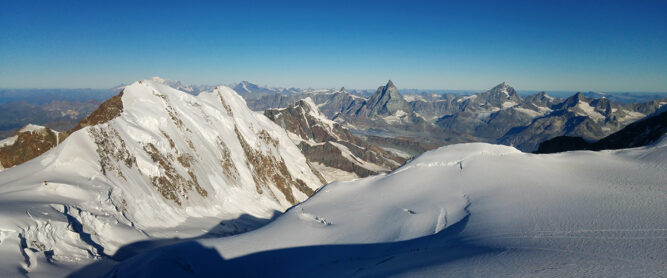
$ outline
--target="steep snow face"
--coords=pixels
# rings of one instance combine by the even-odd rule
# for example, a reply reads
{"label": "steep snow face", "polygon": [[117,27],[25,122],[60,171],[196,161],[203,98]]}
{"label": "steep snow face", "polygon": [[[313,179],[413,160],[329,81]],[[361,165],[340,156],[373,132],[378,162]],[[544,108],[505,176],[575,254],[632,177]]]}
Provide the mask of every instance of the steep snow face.
{"label": "steep snow face", "polygon": [[605,119],[605,116],[600,113],[593,108],[589,103],[583,101],[579,101],[575,107],[579,109],[582,113],[577,113],[577,115],[586,116],[596,121],[601,121]]}
{"label": "steep snow face", "polygon": [[25,271],[38,276],[51,268],[80,263],[97,258],[113,255],[117,248],[132,241],[154,237],[182,237],[200,235],[224,220],[235,219],[244,214],[259,218],[267,218],[310,196],[322,184],[300,151],[290,140],[284,130],[265,117],[248,109],[243,99],[228,87],[220,87],[195,97],[172,88],[159,81],[144,80],[127,86],[122,95],[122,113],[109,121],[85,127],[73,133],[57,147],[31,161],[0,173],[0,232],[0,269],[10,271]]}
{"label": "steep snow face", "polygon": [[223,273],[238,276],[324,277],[413,276],[425,277],[460,276],[585,276],[591,273],[601,276],[665,277],[665,254],[667,230],[667,185],[667,141],[647,148],[599,152],[573,152],[554,155],[538,155],[523,153],[511,147],[477,143],[446,146],[426,153],[393,172],[350,182],[340,182],[327,185],[307,201],[292,208],[272,223],[255,231],[228,238],[197,240],[151,251],[123,262],[108,273],[108,277],[154,277],[164,275],[218,276]]}

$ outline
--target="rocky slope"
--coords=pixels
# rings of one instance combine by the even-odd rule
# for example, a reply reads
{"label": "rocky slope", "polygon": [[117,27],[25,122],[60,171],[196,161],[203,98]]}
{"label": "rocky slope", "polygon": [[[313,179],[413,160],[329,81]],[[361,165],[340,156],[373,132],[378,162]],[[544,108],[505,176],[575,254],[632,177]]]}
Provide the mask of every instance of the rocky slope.
{"label": "rocky slope", "polygon": [[310,98],[306,98],[284,109],[271,109],[264,111],[265,115],[290,133],[291,137],[311,163],[315,165],[326,177],[329,182],[348,179],[352,177],[364,177],[393,170],[404,163],[405,159],[372,144],[367,143],[359,137],[352,135],[350,131],[337,123],[326,118]]}
{"label": "rocky slope", "polygon": [[[571,136],[582,137],[587,140],[597,140],[619,130],[629,124],[646,116],[646,113],[652,113],[663,104],[667,102],[653,101],[649,104],[626,106],[612,102],[605,98],[595,99],[586,97],[578,93],[551,107],[552,111],[542,116],[534,118],[529,124],[515,127],[500,138],[499,143],[516,146],[520,149],[530,151],[535,150],[540,142],[559,136]],[[637,109],[639,106],[642,110]]]}
{"label": "rocky slope", "polygon": [[[37,125],[45,126],[51,129],[64,131],[72,128],[86,116],[96,109],[102,102],[102,100],[68,101],[70,100],[53,100],[45,103],[29,102],[23,99],[20,101],[12,101],[0,103],[0,140],[12,136],[22,127],[29,123]],[[40,96],[38,94],[35,98],[46,98],[49,96]]]}
{"label": "rocky slope", "polygon": [[0,172],[0,251],[0,267],[6,276],[59,276],[80,264],[103,258],[110,259],[120,247],[131,242],[145,239],[221,235],[232,234],[247,230],[247,219],[267,219],[313,194],[324,182],[293,143],[283,129],[262,115],[251,111],[240,96],[228,87],[219,87],[195,96],[172,88],[156,80],[144,80],[126,86],[121,94],[109,100],[72,130],[66,140],[42,155],[18,166]]}
{"label": "rocky slope", "polygon": [[525,151],[534,151],[540,142],[558,136],[581,136],[589,140],[596,140],[608,135],[635,121],[659,109],[663,104],[667,103],[667,99],[657,99],[642,103],[617,103],[603,97],[597,98],[590,98],[580,94],[576,94],[566,99],[552,97],[543,92],[521,98],[513,87],[504,82],[484,92],[467,95],[410,94],[407,98],[400,94],[393,81],[384,86],[380,86],[374,94],[367,98],[358,96],[344,90],[308,90],[291,94],[269,94],[248,101],[260,110],[279,107],[283,108],[301,99],[309,97],[327,117],[354,131],[365,136],[396,137],[409,137],[426,144],[439,145],[478,141],[511,145]]}
{"label": "rocky slope", "polygon": [[667,109],[660,109],[662,110],[639,121],[633,123],[614,133],[595,142],[589,142],[580,137],[561,136],[542,142],[535,153],[552,153],[577,150],[600,150],[630,148],[643,146],[657,141],[667,133]]}
{"label": "rocky slope", "polygon": [[46,127],[29,124],[20,129],[13,135],[5,139],[0,141],[0,171],[23,163],[36,157],[54,147],[67,137],[67,133],[55,131]]}

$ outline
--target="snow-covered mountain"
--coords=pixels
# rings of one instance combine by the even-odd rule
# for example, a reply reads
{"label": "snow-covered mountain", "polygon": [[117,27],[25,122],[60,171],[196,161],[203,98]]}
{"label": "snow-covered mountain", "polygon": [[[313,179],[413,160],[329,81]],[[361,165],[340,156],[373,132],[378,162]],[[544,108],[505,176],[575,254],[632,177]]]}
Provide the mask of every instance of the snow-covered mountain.
{"label": "snow-covered mountain", "polygon": [[262,86],[246,81],[241,81],[241,82],[228,85],[230,87],[237,93],[245,98],[251,98],[255,99],[263,96],[277,94],[290,94],[297,93],[303,91],[302,89],[294,88],[284,88],[276,87]]}
{"label": "snow-covered mountain", "polygon": [[619,131],[607,136],[596,142],[589,142],[580,137],[561,136],[542,142],[535,153],[551,153],[575,150],[599,150],[629,148],[642,146],[653,143],[667,134],[667,106],[663,106],[660,110],[648,116],[625,127]]}
{"label": "snow-covered mountain", "polygon": [[598,140],[615,132],[647,115],[641,112],[637,107],[646,107],[642,111],[649,114],[664,105],[667,101],[652,101],[641,106],[625,105],[614,103],[605,98],[595,99],[589,98],[578,93],[550,107],[548,113],[534,117],[528,124],[517,126],[497,140],[501,143],[516,146],[523,150],[531,151],[536,150],[540,142],[559,136],[575,136],[582,137],[588,140]]}
{"label": "snow-covered mountain", "polygon": [[522,153],[513,147],[480,143],[450,145],[424,154],[393,172],[354,181],[328,184],[305,202],[294,207],[271,223],[257,230],[232,237],[191,241],[153,250],[123,261],[108,272],[106,277],[153,277],[176,276],[199,277],[229,276],[248,277],[379,277],[389,276],[420,277],[518,277],[666,277],[667,221],[667,184],[667,142],[664,137],[660,143],[647,147],[617,151],[593,152],[572,152],[550,155]]}
{"label": "snow-covered mountain", "polygon": [[270,109],[263,112],[266,116],[288,131],[293,141],[302,151],[307,158],[329,182],[340,180],[345,180],[388,172],[402,165],[406,160],[364,140],[354,135],[347,129],[323,115],[311,98],[308,97],[284,109]]}
{"label": "snow-covered mountain", "polygon": [[235,224],[234,219],[267,219],[313,194],[324,181],[310,165],[283,129],[262,115],[248,109],[243,99],[230,88],[222,86],[196,96],[174,89],[159,79],[139,81],[125,87],[121,93],[109,100],[75,127],[65,141],[38,157],[18,166],[0,172],[0,266],[4,276],[58,276],[83,263],[113,255],[119,247],[134,241],[157,237],[190,237],[208,233],[225,235],[242,231],[247,228]]}
{"label": "snow-covered mountain", "polygon": [[[150,81],[160,83],[181,91],[194,95],[198,95],[199,93],[212,90],[217,87],[216,85],[194,84],[186,85],[182,82],[178,80],[165,79],[158,76],[150,77]],[[110,89],[116,92],[123,90],[128,85],[122,84]]]}
{"label": "snow-covered mountain", "polygon": [[367,99],[359,99],[357,104],[344,109],[339,116],[340,120],[351,122],[356,124],[369,120],[373,123],[368,125],[387,124],[411,124],[419,122],[417,115],[413,113],[412,108],[399,92],[397,88],[390,79],[387,84],[378,88],[375,94]]}

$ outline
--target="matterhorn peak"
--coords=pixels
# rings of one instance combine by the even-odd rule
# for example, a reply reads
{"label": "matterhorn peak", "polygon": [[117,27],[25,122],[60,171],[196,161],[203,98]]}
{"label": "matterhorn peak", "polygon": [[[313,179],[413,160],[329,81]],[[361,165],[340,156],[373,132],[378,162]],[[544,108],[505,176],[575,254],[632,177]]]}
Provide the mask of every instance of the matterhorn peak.
{"label": "matterhorn peak", "polygon": [[490,92],[494,95],[498,95],[508,99],[519,99],[519,97],[516,92],[515,89],[505,82],[502,82],[494,87],[488,92]]}
{"label": "matterhorn peak", "polygon": [[492,90],[497,89],[512,88],[507,84],[508,83],[503,81],[503,82],[493,87]]}

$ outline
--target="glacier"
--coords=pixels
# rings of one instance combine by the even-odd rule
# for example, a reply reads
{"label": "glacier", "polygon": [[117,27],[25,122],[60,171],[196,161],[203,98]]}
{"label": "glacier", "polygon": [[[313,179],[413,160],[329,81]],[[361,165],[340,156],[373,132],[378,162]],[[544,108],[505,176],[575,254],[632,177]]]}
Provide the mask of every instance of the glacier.
{"label": "glacier", "polygon": [[547,155],[523,153],[512,147],[479,143],[450,145],[426,153],[393,172],[348,182],[337,182],[326,185],[308,200],[291,208],[284,214],[260,229],[231,237],[190,241],[155,249],[128,259],[113,267],[105,277],[132,277],[177,276],[202,277],[226,275],[248,277],[380,277],[515,276],[546,277],[564,276],[639,277],[662,277],[666,276],[667,222],[667,141],[664,137],[659,143],[646,147],[615,151],[581,151]]}

